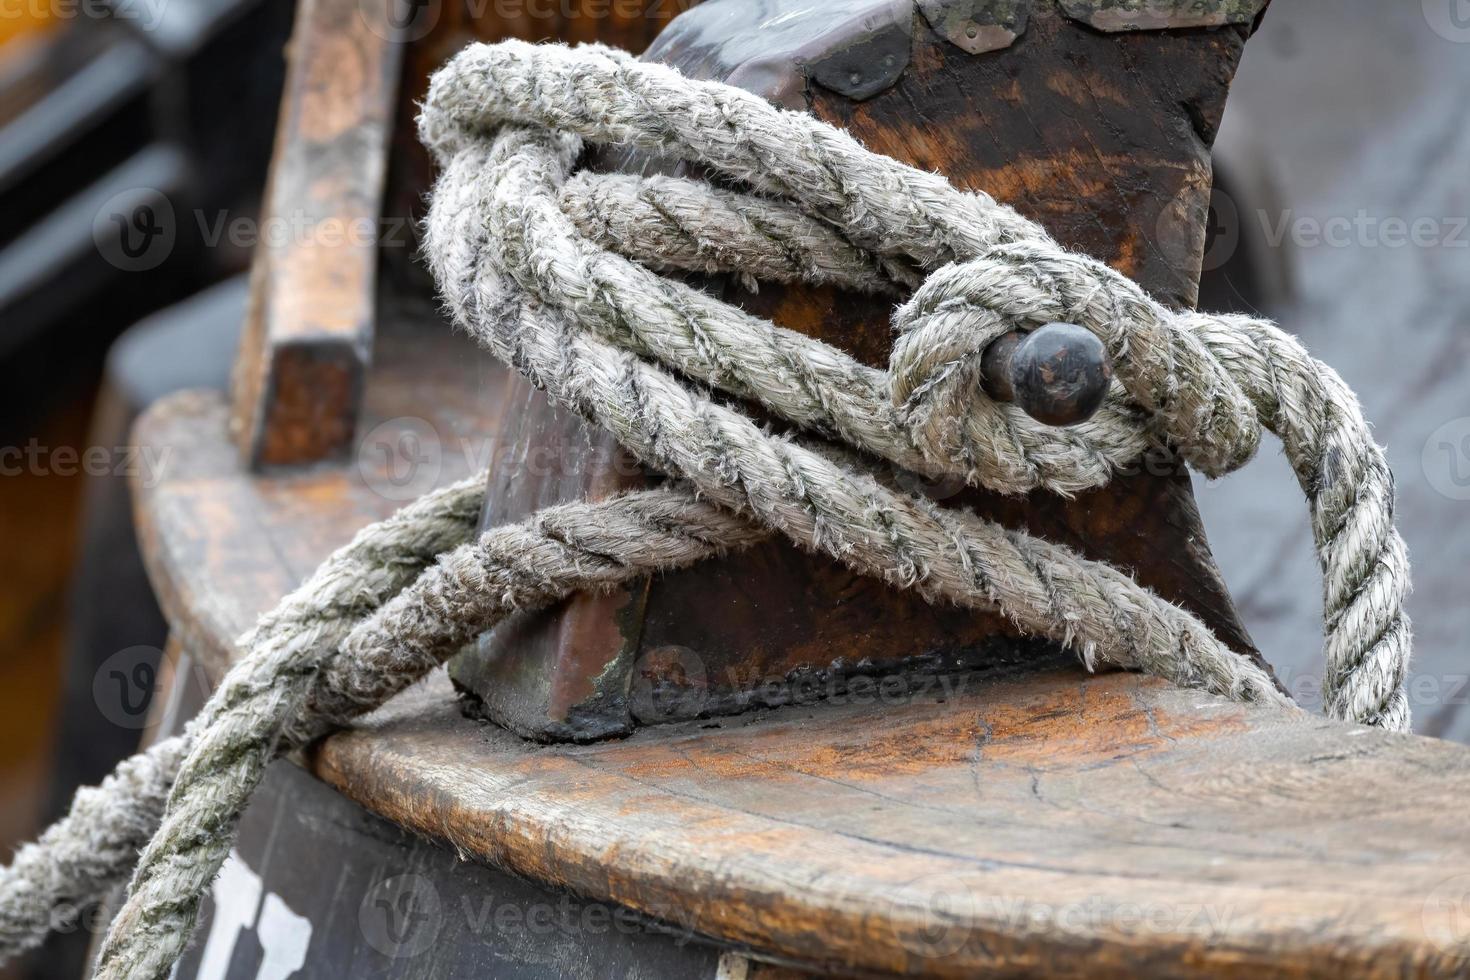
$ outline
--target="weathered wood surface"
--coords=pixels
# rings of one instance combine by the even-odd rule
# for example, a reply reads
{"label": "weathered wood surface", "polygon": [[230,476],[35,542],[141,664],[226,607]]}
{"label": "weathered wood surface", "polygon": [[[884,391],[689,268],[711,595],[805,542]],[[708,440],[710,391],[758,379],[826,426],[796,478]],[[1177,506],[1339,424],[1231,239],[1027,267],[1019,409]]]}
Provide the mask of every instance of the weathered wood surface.
{"label": "weathered wood surface", "polygon": [[[549,749],[465,717],[442,674],[309,754],[308,766],[373,812],[541,883],[688,924],[697,933],[811,966],[880,975],[1470,975],[1470,848],[1457,813],[1470,784],[1470,753],[1456,746],[1335,725],[1297,712],[1245,708],[1130,674],[1089,677],[1072,665],[1020,672],[993,670],[933,681],[928,691],[863,684],[830,703],[647,729],[622,742]],[[137,441],[170,450],[164,481],[138,490],[140,535],[176,640],[216,677],[236,654],[232,639],[364,523],[392,512],[410,485],[444,483],[497,452],[495,407],[516,403],[504,371],[449,336],[425,305],[391,310],[364,398],[362,453],[346,464],[250,475],[231,444],[228,407],[217,395],[174,396],[140,421]],[[975,184],[1059,209],[1083,244],[1090,233],[1122,244],[1096,249],[1166,297],[1170,287],[1137,270],[1174,268],[1149,237],[1171,206],[1189,214],[1208,178],[1202,141],[1182,168],[1154,159],[1155,178],[1180,194],[1155,198],[1130,166],[1152,131],[1129,105],[1175,106],[1177,126],[1208,133],[1211,118],[1181,94],[1208,84],[1178,58],[1162,86],[1113,100],[1099,84],[1062,88],[1034,141],[1098,166],[1096,181],[1066,190],[1058,165],[1021,164],[1007,191],[1005,147],[974,154]],[[1184,477],[1142,474],[1074,504],[977,499],[986,512],[1129,566],[1168,595],[1167,583],[1245,653],[1250,648],[1213,573]],[[749,594],[749,580],[780,566],[754,564],[661,580],[667,616],[645,616],[642,643],[662,629],[676,643],[687,610],[720,598],[737,653],[772,619]],[[884,342],[881,324],[841,297],[764,290],[750,308],[819,324],[858,353]],[[910,645],[922,622],[897,615],[867,583],[848,581],[826,596],[797,568],[789,600],[831,605],[866,629]],[[890,147],[864,114],[899,82],[843,119],[875,147],[901,156],[926,153],[946,130],[920,118]],[[1131,70],[1149,43],[1220,43],[1236,54],[1244,30],[1114,38],[1087,33],[1085,44],[1122,44]],[[766,634],[772,662],[832,641],[795,621]],[[1102,112],[1111,146],[1087,148],[1064,121]],[[1083,30],[1035,12],[1017,52],[1053,31]],[[1136,213],[1148,219],[1131,238],[1107,222]],[[964,121],[982,135],[1003,97]],[[997,631],[973,616],[958,628]]]}
{"label": "weathered wood surface", "polygon": [[[442,673],[355,730],[329,739],[311,754],[311,768],[371,811],[532,879],[659,916],[676,907],[698,933],[811,965],[880,973],[1116,976],[1259,975],[1431,976],[1470,972],[1470,925],[1461,914],[1470,884],[1470,839],[1463,834],[1462,801],[1470,791],[1470,749],[1331,723],[1300,712],[1244,707],[1128,673],[1091,677],[1069,663],[938,679],[905,691],[870,681],[832,702],[645,729],[627,740],[582,747],[541,747],[466,716]],[[243,472],[227,438],[227,409],[218,396],[187,394],[160,402],[138,425],[139,443],[173,446],[176,462],[159,486],[141,491],[139,510],[151,572],[178,639],[214,675],[234,656],[233,637],[363,523],[395,506],[342,468],[260,477]],[[424,390],[405,378],[397,391],[385,380],[367,399],[388,412]],[[453,405],[441,375],[437,401]]]}
{"label": "weathered wood surface", "polygon": [[483,977],[499,980],[625,980],[786,980],[797,975],[751,971],[749,962],[708,942],[688,929],[650,920],[614,903],[576,900],[559,891],[492,868],[462,862],[450,847],[429,841],[363,811],[294,766],[281,765],[270,772],[242,818],[237,845],[216,880],[200,916],[199,939],[181,959],[178,980],[254,980],[290,976],[301,977],[436,980]]}
{"label": "weathered wood surface", "polygon": [[403,236],[404,230],[379,221],[402,47],[386,19],[387,5],[355,0],[301,0],[268,189],[260,220],[261,234],[253,265],[251,302],[233,379],[234,425],[240,454],[252,467],[313,462],[348,451],[353,437],[373,343],[379,239],[385,233]]}
{"label": "weathered wood surface", "polygon": [[1460,746],[1333,724],[1301,713],[1247,708],[1126,673],[1089,677],[1067,668],[1015,676],[976,676],[948,697],[919,696],[900,703],[827,704],[727,720],[645,729],[623,742],[537,749],[501,730],[464,720],[439,682],[405,697],[359,730],[327,741],[313,756],[314,769],[346,794],[394,820],[527,875],[642,909],[678,908],[698,931],[814,963],[855,970],[935,976],[1431,976],[1469,973],[1463,903],[1470,882],[1470,851],[1459,806],[1470,786],[1470,753]]}
{"label": "weathered wood surface", "polygon": [[[1042,222],[1061,242],[1105,259],[1170,304],[1192,304],[1201,262],[1210,176],[1209,148],[1249,27],[1103,35],[1046,4],[1034,4],[1020,40],[1006,49],[975,56],[937,35],[906,0],[866,0],[819,6],[792,0],[712,0],[676,18],[646,54],[697,77],[727,80],[847,128],[870,148],[990,193]],[[623,732],[655,718],[639,704],[639,688],[666,689],[670,715],[790,698],[788,676],[838,691],[853,668],[1023,656],[1015,627],[996,615],[932,606],[777,540],[749,551],[605,596],[579,597],[551,612],[517,616],[453,666],[455,680],[481,697],[490,718],[536,738],[584,740]],[[1258,657],[1213,563],[1183,465],[1160,454],[1104,488],[1066,500],[1044,493],[1012,498],[940,483],[918,488],[949,505],[960,505],[1133,571],[1140,582],[1193,611],[1241,655]],[[528,382],[512,381],[495,441],[506,449],[493,460],[485,525],[514,521],[551,502],[605,496],[648,479],[625,463],[609,436],[553,410]],[[838,346],[871,365],[887,364],[891,301],[820,288],[766,284],[753,295],[728,282],[711,284],[746,309]],[[657,164],[643,157],[604,153],[600,166],[638,170]]]}
{"label": "weathered wood surface", "polygon": [[345,464],[253,474],[245,469],[229,439],[228,408],[216,392],[188,392],[161,400],[138,420],[134,439],[163,453],[165,478],[155,483],[134,481],[135,517],[146,566],[168,621],[185,646],[216,680],[234,655],[233,640],[245,626],[308,575],[335,548],[347,542],[359,527],[383,518],[433,486],[464,477],[483,464],[489,419],[484,406],[506,379],[506,371],[462,337],[443,330],[424,332],[418,328],[433,313],[423,308],[406,324],[402,315],[387,318],[378,338],[383,361],[366,386],[357,452]]}

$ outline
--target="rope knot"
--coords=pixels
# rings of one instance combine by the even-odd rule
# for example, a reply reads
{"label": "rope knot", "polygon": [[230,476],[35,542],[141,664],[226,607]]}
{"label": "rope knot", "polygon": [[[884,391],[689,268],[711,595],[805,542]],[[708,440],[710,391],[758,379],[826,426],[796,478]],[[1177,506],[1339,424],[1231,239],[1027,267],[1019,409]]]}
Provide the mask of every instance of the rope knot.
{"label": "rope knot", "polygon": [[1020,443],[1016,428],[1026,424],[1021,413],[986,396],[983,385],[982,364],[987,348],[1008,332],[1024,326],[971,299],[965,285],[981,269],[974,261],[947,264],[931,273],[911,298],[894,311],[892,322],[895,337],[889,361],[889,391],[894,408],[917,448],[931,460],[973,465],[973,461],[985,458],[998,437]]}
{"label": "rope knot", "polygon": [[895,410],[919,450],[932,460],[956,463],[994,451],[997,439],[1021,442],[1030,421],[1014,407],[999,405],[985,393],[983,366],[987,351],[1001,336],[1059,321],[1081,325],[1101,342],[1116,376],[1103,401],[1113,415],[1140,414],[1153,440],[1174,446],[1184,459],[1208,475],[1217,476],[1238,468],[1255,454],[1263,425],[1254,403],[1220,355],[1222,351],[1195,336],[1200,314],[1171,312],[1121,274],[1094,259],[1067,251],[1053,241],[1027,240],[998,243],[966,261],[950,263],[932,272],[893,317],[895,340],[889,366],[889,393]]}

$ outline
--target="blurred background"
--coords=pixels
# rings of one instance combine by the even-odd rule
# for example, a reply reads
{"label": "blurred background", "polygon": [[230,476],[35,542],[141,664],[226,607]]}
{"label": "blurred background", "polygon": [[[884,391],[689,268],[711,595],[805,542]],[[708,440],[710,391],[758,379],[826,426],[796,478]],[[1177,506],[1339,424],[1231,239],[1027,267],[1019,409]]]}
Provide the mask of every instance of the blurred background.
{"label": "blurred background", "polygon": [[[1397,479],[1397,524],[1409,547],[1415,590],[1408,605],[1416,633],[1411,698],[1417,732],[1470,742],[1470,595],[1464,573],[1470,556],[1470,126],[1470,2],[1444,0],[1383,4],[1366,1],[1276,0],[1245,50],[1216,147],[1216,163],[1237,186],[1230,200],[1216,195],[1204,307],[1227,308],[1231,299],[1229,256],[1244,248],[1280,287],[1263,291],[1259,303],[1355,389]],[[1311,536],[1300,494],[1277,446],[1269,440],[1253,464],[1219,482],[1194,481],[1210,542],[1248,628],[1293,695],[1314,707],[1320,685],[1321,599]]]}
{"label": "blurred background", "polygon": [[[293,11],[286,0],[144,0],[110,3],[87,0],[3,0],[0,4],[0,770],[0,846],[4,853],[62,812],[75,786],[98,781],[137,741],[147,713],[144,703],[92,697],[94,678],[108,684],[107,659],[149,691],[166,630],[145,582],[131,529],[127,479],[142,462],[126,445],[130,419],[147,401],[180,384],[224,385],[241,317],[251,243],[228,232],[228,222],[252,217],[261,197],[284,75],[284,51]],[[55,943],[10,975],[77,977],[85,943]],[[157,197],[136,208],[139,187]],[[135,213],[143,226],[124,226]]]}
{"label": "blurred background", "polygon": [[[149,706],[126,690],[150,691],[165,627],[145,582],[130,523],[127,481],[165,462],[140,456],[128,445],[128,425],[147,402],[177,387],[225,386],[246,296],[243,276],[260,229],[253,224],[269,159],[292,11],[285,0],[0,0],[0,801],[0,847],[4,852],[58,815],[77,785],[99,780],[134,744]],[[1342,374],[1359,394],[1398,479],[1398,521],[1414,562],[1416,654],[1411,695],[1419,732],[1470,742],[1470,609],[1464,576],[1470,541],[1470,266],[1470,11],[1468,0],[1274,0],[1241,65],[1216,147],[1217,178],[1200,306],[1271,314]],[[1315,706],[1320,679],[1320,585],[1302,496],[1274,443],[1255,464],[1221,482],[1195,482],[1212,548],[1256,642],[1298,700]],[[74,976],[78,964],[55,952],[15,975]]]}

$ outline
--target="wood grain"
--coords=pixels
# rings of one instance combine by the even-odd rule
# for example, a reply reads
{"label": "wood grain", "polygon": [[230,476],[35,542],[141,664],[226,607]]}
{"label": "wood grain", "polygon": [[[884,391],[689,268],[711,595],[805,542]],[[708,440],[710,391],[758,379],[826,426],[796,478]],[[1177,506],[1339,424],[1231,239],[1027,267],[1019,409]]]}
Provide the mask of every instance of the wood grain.
{"label": "wood grain", "polygon": [[394,821],[530,877],[667,916],[700,932],[822,967],[924,976],[1441,976],[1467,971],[1460,901],[1470,883],[1470,851],[1457,806],[1470,787],[1470,754],[1458,746],[1340,726],[1301,713],[1240,707],[1127,673],[1090,677],[1067,667],[1043,674],[972,676],[958,693],[885,704],[836,704],[641,731],[624,742],[538,749],[499,729],[464,720],[441,681],[400,700],[358,730],[329,740],[311,758],[316,771],[346,794]]}
{"label": "wood grain", "polygon": [[353,437],[373,341],[382,195],[402,46],[391,42],[388,26],[369,20],[377,5],[356,0],[303,0],[299,7],[268,189],[260,218],[260,242],[252,269],[252,291],[240,353],[233,374],[234,429],[241,456],[253,467],[314,462],[347,452]]}
{"label": "wood grain", "polygon": [[[1470,787],[1470,749],[1328,722],[1297,711],[1244,707],[1133,674],[1086,675],[1075,663],[1040,658],[893,688],[874,678],[821,704],[670,724],[592,746],[539,746],[466,716],[443,673],[306,754],[307,767],[376,814],[545,886],[616,903],[776,961],[870,976],[1470,976],[1470,847],[1459,812]],[[1193,224],[1167,221],[1170,207],[1189,215],[1208,182],[1207,141],[1244,29],[1104,37],[1042,9],[1008,52],[957,67],[920,58],[894,87],[861,104],[813,90],[813,105],[880,148],[1000,193],[1176,302],[1191,298],[1159,226],[1198,253]],[[480,463],[509,410],[533,432],[508,374],[448,332],[408,285],[370,307],[383,318],[377,367],[364,378],[361,451],[347,462],[254,474],[237,453],[226,402],[202,392],[166,398],[139,421],[137,443],[169,451],[162,481],[137,488],[139,535],[177,644],[216,678],[238,654],[233,638],[357,529],[397,508],[397,484],[373,449],[433,433],[429,484],[448,482]],[[686,643],[692,611],[721,597],[712,635],[756,667],[827,655],[853,637],[898,648],[941,619],[852,578],[773,551],[747,564],[719,563],[656,583],[638,642],[647,647]],[[1245,655],[1253,652],[1212,568],[1185,475],[1141,473],[1073,502],[965,497],[987,514],[1135,569],[1141,579],[1196,610]],[[877,312],[825,291],[765,291],[744,303],[879,360],[887,337]],[[1100,58],[1117,58],[1120,75],[1010,77],[1006,58],[1065,36]],[[1006,131],[995,114],[1041,112],[1049,125]],[[969,615],[955,629],[998,636],[1004,625]],[[926,107],[947,103],[956,126],[936,126]],[[421,186],[401,175],[391,193],[408,195]],[[988,96],[978,109],[964,97],[967,83]],[[1192,44],[1219,57],[1190,66]],[[777,585],[787,593],[773,618],[769,596]],[[886,97],[910,107],[877,112]]]}

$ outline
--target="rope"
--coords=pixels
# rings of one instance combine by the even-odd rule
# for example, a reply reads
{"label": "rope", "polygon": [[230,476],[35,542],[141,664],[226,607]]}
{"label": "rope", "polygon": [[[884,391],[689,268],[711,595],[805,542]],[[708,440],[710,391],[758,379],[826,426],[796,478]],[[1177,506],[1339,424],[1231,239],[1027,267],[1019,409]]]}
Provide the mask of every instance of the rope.
{"label": "rope", "polygon": [[[704,397],[676,374],[746,398],[796,424],[925,475],[954,475],[1004,493],[1043,487],[1064,494],[1104,484],[1157,439],[1208,475],[1225,474],[1253,456],[1263,427],[1277,433],[1308,500],[1325,583],[1326,703],[1330,715],[1403,730],[1409,721],[1404,682],[1411,633],[1402,607],[1409,580],[1405,548],[1392,526],[1392,477],[1350,388],[1288,335],[1261,319],[1169,311],[1116,270],[1056,245],[1039,226],[991,199],[865,150],[844,132],[724,84],[697,82],[614,49],[506,43],[468,47],[435,76],[419,126],[442,170],[426,225],[428,257],[454,320],[560,401],[609,430],[653,466],[687,479],[711,499],[863,571],[946,600],[997,605],[1024,627],[1075,644],[1085,654],[1193,680],[1212,673],[1219,693],[1236,695],[1270,685],[1211,637],[1183,655],[1172,634],[1201,635],[1197,620],[1184,627],[1151,595],[1120,637],[1118,607],[1011,564],[1007,546],[976,551],[977,539],[1015,536],[876,485],[871,474],[763,432],[748,418]],[[685,238],[663,261],[695,269],[738,271],[745,254],[770,251],[770,236],[821,219],[829,231],[799,238],[796,266],[808,280],[822,278],[821,264],[803,259],[841,238],[891,266],[909,264],[927,277],[894,317],[897,340],[885,374],[827,345],[751,316],[687,284],[657,274],[580,233],[605,228],[625,241]],[[1097,334],[1112,358],[1119,384],[1102,411],[1083,426],[1055,429],[983,397],[979,358],[989,342],[1010,330],[1056,320],[1075,322]],[[723,221],[719,245],[700,235],[691,214],[701,183],[585,175],[564,192],[584,140],[637,147],[706,167],[755,193],[718,195],[714,211],[745,210],[760,231],[742,238],[740,222]],[[648,228],[620,228],[588,186],[617,187],[604,201],[647,201]],[[1064,550],[1048,554],[1072,575],[1088,566]],[[994,562],[1005,576],[975,574]],[[835,279],[856,268],[849,255]],[[589,202],[576,217],[561,208]]]}
{"label": "rope", "polygon": [[[559,402],[599,425],[672,480],[659,490],[550,509],[471,541],[484,479],[437,491],[360,534],[239,641],[248,650],[186,732],[126,762],[100,789],[80,792],[71,813],[0,873],[0,959],[37,943],[57,908],[95,898],[125,877],[135,848],[143,848],[126,900],[100,953],[99,977],[165,977],[188,941],[202,893],[226,856],[239,815],[269,762],[354,719],[423,675],[508,613],[689,563],[775,534],[934,600],[1001,611],[1026,632],[1065,643],[1091,665],[1117,663],[1241,700],[1288,704],[1263,670],[1226,648],[1196,618],[1138,585],[1124,572],[1051,543],[895,489],[894,466],[1016,494],[1041,487],[1064,495],[1101,485],[1151,447],[1167,444],[1207,475],[1226,473],[1253,455],[1263,427],[1277,434],[1308,498],[1325,585],[1327,713],[1338,718],[1406,730],[1407,555],[1392,525],[1392,479],[1350,389],[1288,336],[1263,320],[1170,311],[1107,266],[1059,247],[1040,227],[989,198],[864,150],[844,132],[722,84],[695,82],[612,49],[503,44],[470,46],[434,76],[419,128],[441,169],[426,223],[426,254],[453,320]],[[1118,379],[1099,413],[1083,425],[1052,429],[982,395],[978,363],[987,343],[1004,333],[1057,319],[1079,324],[1103,340]],[[893,314],[897,341],[886,373],[657,273],[671,269],[828,284],[909,298]],[[585,141],[632,146],[703,166],[731,183],[723,189],[681,178],[573,173]],[[773,434],[709,390],[756,401],[800,434]]]}
{"label": "rope", "polygon": [[387,700],[515,609],[543,607],[577,591],[606,589],[654,570],[680,567],[759,539],[760,533],[729,514],[666,487],[591,504],[547,508],[525,522],[492,530],[470,544],[486,481],[482,475],[427,495],[381,523],[364,529],[239,641],[251,653],[231,670],[199,716],[183,732],[125,761],[100,788],[80,790],[69,813],[0,872],[0,961],[39,944],[48,930],[72,921],[81,908],[123,883],[137,862],[128,903],[112,925],[142,939],[125,965],[106,955],[98,975],[165,976],[187,942],[201,896],[228,853],[236,821],[271,760],[295,750]]}

